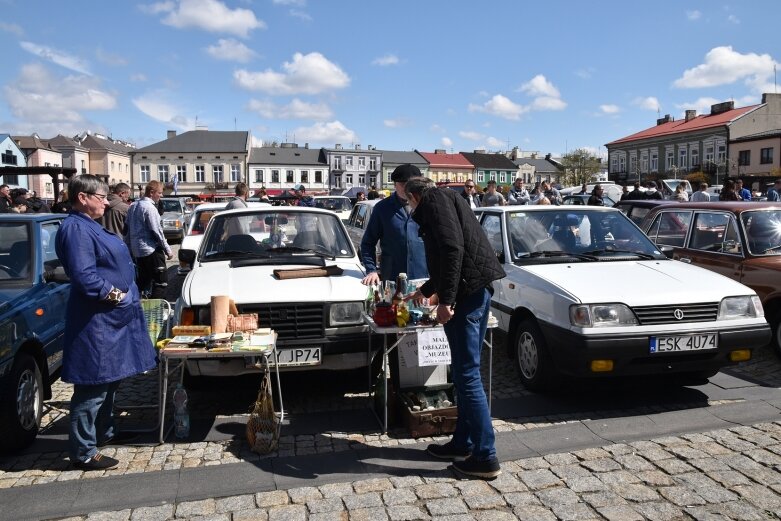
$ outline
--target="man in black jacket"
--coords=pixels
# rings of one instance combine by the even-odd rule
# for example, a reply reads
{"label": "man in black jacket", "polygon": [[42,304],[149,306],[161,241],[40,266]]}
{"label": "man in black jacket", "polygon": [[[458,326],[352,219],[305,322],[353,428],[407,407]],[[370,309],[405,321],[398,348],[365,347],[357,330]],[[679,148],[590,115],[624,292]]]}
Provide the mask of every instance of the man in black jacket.
{"label": "man in black jacket", "polygon": [[453,438],[444,445],[429,444],[428,453],[436,457],[454,460],[453,467],[464,475],[492,480],[501,472],[494,445],[495,439],[486,397],[480,375],[480,355],[486,331],[490,307],[491,282],[504,277],[505,273],[467,201],[454,191],[447,188],[437,188],[429,178],[410,178],[405,187],[408,202],[414,211],[412,218],[421,227],[419,232],[424,243],[430,278],[409,299],[417,299],[438,294],[439,303],[436,310],[437,320],[443,324],[451,351],[451,369],[457,395],[458,418]]}

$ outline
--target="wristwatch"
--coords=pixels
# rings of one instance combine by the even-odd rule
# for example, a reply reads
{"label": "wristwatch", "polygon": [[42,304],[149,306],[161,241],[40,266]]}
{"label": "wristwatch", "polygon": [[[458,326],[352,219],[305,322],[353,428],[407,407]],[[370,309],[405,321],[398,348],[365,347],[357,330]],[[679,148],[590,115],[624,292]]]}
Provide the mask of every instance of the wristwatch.
{"label": "wristwatch", "polygon": [[125,295],[120,289],[113,287],[108,293],[104,299],[111,304],[116,305],[121,302]]}

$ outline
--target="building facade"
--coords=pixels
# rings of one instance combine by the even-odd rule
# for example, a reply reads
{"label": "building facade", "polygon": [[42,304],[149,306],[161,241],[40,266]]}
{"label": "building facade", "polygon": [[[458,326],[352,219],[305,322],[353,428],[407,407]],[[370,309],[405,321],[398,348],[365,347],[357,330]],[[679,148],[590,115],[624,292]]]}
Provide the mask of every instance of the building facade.
{"label": "building facade", "polygon": [[[110,186],[122,182],[131,184],[131,158],[130,153],[136,149],[129,143],[114,139],[100,134],[83,133],[75,137],[80,146],[88,150],[89,158],[88,172],[93,175],[102,176]],[[80,165],[74,168],[81,168]]]}
{"label": "building facade", "polygon": [[294,143],[283,143],[279,146],[263,147],[253,147],[250,152],[248,161],[249,183],[250,191],[254,193],[261,188],[265,188],[268,195],[277,195],[283,191],[291,189],[298,184],[303,184],[309,192],[325,192],[329,190],[328,181],[329,177],[328,164],[322,149],[309,149],[307,143],[303,148]]}
{"label": "building facade", "polygon": [[483,150],[476,150],[472,153],[464,152],[460,153],[474,166],[476,179],[477,184],[484,185],[492,180],[501,185],[510,185],[519,174],[519,167],[503,154],[493,153],[487,153]]}
{"label": "building facade", "polygon": [[410,164],[416,166],[421,172],[423,176],[428,177],[429,173],[429,164],[422,155],[415,151],[408,152],[406,151],[392,151],[386,150],[382,152],[382,174],[380,177],[380,182],[376,185],[377,189],[383,189],[394,190],[394,184],[391,178],[392,172],[399,166],[405,164]]}
{"label": "building facade", "polygon": [[438,183],[448,182],[461,183],[473,178],[475,174],[475,167],[461,153],[448,153],[443,149],[437,149],[433,152],[418,152],[429,164],[429,177],[434,181]]}
{"label": "building facade", "polygon": [[[28,167],[39,166],[54,167],[58,167],[62,166],[62,154],[51,146],[48,140],[41,139],[36,133],[29,136],[14,136],[13,138],[26,157],[26,163]],[[44,174],[27,175],[27,188],[35,192],[37,196],[46,199],[54,199],[54,186],[51,176]]]}
{"label": "building facade", "polygon": [[90,162],[89,153],[89,149],[81,145],[75,140],[60,134],[48,140],[51,147],[59,151],[62,155],[62,166],[66,168],[71,168],[76,169],[77,174],[87,174],[91,173],[89,169]]}
{"label": "building facade", "polygon": [[551,154],[546,154],[544,158],[538,158],[535,153],[532,157],[522,157],[512,161],[518,166],[520,174],[525,183],[533,185],[545,181],[552,183],[554,185],[560,184],[564,171],[560,163],[552,158]]}
{"label": "building facade", "polygon": [[781,130],[776,130],[749,135],[738,139],[729,140],[729,156],[737,162],[737,177],[759,177],[768,178],[781,177]]}
{"label": "building facade", "polygon": [[[0,134],[0,167],[18,168],[27,166],[27,162],[25,154],[14,140],[9,134]],[[27,176],[22,176],[15,174],[5,174],[0,176],[0,184],[6,184],[13,188],[28,188],[28,183]]]}
{"label": "building facade", "polygon": [[365,151],[358,143],[351,149],[344,149],[341,144],[337,144],[332,148],[324,148],[323,152],[330,171],[329,184],[329,190],[343,190],[355,187],[367,187],[377,183],[382,169],[382,153],[373,146],[369,145]]}

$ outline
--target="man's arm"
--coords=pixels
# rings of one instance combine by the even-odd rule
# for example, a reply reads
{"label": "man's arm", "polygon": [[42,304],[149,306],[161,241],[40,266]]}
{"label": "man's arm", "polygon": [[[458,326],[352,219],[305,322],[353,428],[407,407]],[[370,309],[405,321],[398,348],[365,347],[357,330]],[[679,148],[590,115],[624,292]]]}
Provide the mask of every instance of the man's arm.
{"label": "man's arm", "polygon": [[170,259],[174,256],[171,248],[165,238],[159,213],[154,208],[151,210],[147,207],[143,207],[145,224],[155,236],[159,245],[164,249],[166,256]]}
{"label": "man's arm", "polygon": [[439,272],[437,292],[440,304],[454,305],[461,276],[461,269],[464,250],[463,230],[459,219],[451,200],[443,195],[436,194],[434,201],[430,201],[425,218],[431,231],[430,236],[435,248],[439,253],[440,266],[434,268]]}
{"label": "man's arm", "polygon": [[376,205],[371,214],[360,243],[360,256],[367,273],[377,272],[376,247],[383,235],[382,230],[382,217],[380,216],[382,209],[378,210]]}

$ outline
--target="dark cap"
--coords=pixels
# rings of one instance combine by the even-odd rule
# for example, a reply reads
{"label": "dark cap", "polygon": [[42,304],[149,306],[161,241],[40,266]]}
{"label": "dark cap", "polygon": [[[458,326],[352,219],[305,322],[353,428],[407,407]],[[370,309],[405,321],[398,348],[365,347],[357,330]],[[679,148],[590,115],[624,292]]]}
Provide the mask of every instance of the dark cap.
{"label": "dark cap", "polygon": [[298,184],[294,186],[294,190],[297,191],[305,192],[306,190],[304,185],[302,184]]}
{"label": "dark cap", "polygon": [[404,164],[399,166],[392,172],[391,176],[392,182],[401,182],[405,183],[412,177],[418,177],[422,175],[418,167],[410,164]]}
{"label": "dark cap", "polygon": [[27,198],[22,195],[18,195],[14,200],[14,204],[17,205],[28,205],[28,201]]}
{"label": "dark cap", "polygon": [[649,187],[652,188],[657,188],[657,186],[656,182],[653,182],[653,181],[649,183]]}
{"label": "dark cap", "polygon": [[17,194],[20,195],[26,195],[28,192],[28,190],[24,188],[18,188],[17,190]]}

